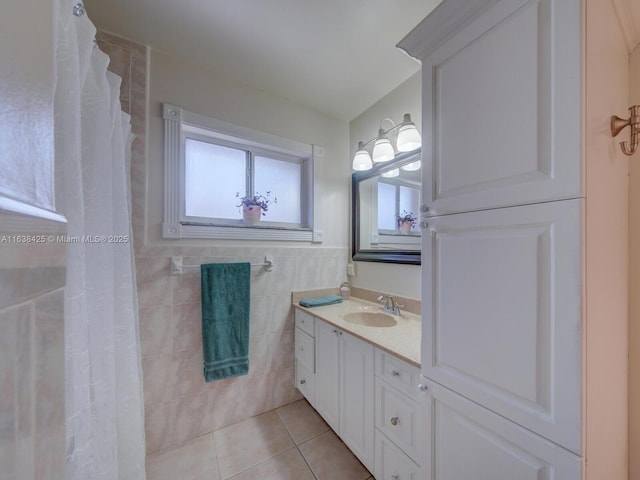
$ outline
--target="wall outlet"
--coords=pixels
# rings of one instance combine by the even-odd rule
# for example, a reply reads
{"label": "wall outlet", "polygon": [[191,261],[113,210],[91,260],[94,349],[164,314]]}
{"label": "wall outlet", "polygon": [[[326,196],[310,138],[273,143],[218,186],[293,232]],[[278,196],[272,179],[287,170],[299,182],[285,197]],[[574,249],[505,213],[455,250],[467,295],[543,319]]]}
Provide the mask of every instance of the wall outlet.
{"label": "wall outlet", "polygon": [[356,275],[356,267],[354,263],[348,263],[347,268],[347,275],[351,277],[355,277]]}

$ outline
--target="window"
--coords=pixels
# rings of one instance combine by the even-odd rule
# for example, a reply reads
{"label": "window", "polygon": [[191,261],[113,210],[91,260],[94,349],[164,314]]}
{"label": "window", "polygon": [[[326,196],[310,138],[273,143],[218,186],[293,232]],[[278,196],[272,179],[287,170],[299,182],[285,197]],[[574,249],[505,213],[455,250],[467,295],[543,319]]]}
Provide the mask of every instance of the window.
{"label": "window", "polygon": [[420,187],[392,181],[392,180],[387,181],[380,179],[378,182],[378,234],[392,235],[397,233],[398,224],[397,217],[404,213],[412,213],[416,218],[420,207]]}
{"label": "window", "polygon": [[[319,147],[304,144],[233,125],[183,110],[178,107],[165,104],[163,113],[165,124],[165,220],[162,234],[166,238],[211,238],[309,241],[320,242],[322,238],[320,227],[319,190],[315,182],[315,170],[321,151]],[[268,211],[257,224],[245,223],[239,197],[261,195],[269,199]]]}
{"label": "window", "polygon": [[233,219],[238,217],[238,210],[234,196],[236,192],[245,190],[246,170],[246,152],[241,150],[205,142],[186,137],[185,142],[185,173],[184,177],[185,193],[185,218]]}

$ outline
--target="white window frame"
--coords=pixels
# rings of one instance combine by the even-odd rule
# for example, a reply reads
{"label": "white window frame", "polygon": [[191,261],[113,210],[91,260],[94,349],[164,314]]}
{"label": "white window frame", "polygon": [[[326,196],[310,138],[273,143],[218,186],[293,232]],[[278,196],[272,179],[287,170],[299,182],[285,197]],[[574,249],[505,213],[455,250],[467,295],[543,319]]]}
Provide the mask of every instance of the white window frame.
{"label": "white window frame", "polygon": [[[371,245],[377,245],[389,247],[393,245],[403,246],[410,245],[420,245],[422,233],[420,229],[411,232],[407,235],[402,235],[398,234],[397,229],[395,231],[377,228],[378,224],[377,216],[375,222],[376,229],[371,231],[370,238]],[[380,178],[376,182],[392,185],[396,187],[395,200],[396,214],[399,214],[399,188],[402,186],[415,189],[420,190],[420,186],[412,182],[403,181],[394,179]],[[376,215],[378,210],[378,187],[376,184],[376,188],[371,190],[374,197]]]}
{"label": "white window frame", "polygon": [[[164,103],[163,108],[164,132],[164,219],[162,229],[162,237],[171,239],[196,238],[241,240],[274,240],[322,243],[321,217],[321,201],[318,177],[319,160],[322,156],[322,147],[305,144],[262,132],[257,131],[184,110],[180,107]],[[276,226],[256,227],[241,225],[197,225],[185,223],[183,216],[184,208],[184,143],[187,132],[190,139],[201,133],[210,139],[242,145],[275,153],[288,157],[302,158],[308,165],[304,188],[309,194],[311,201],[302,203],[302,208],[308,208],[302,215],[307,218],[308,228],[280,228]]]}

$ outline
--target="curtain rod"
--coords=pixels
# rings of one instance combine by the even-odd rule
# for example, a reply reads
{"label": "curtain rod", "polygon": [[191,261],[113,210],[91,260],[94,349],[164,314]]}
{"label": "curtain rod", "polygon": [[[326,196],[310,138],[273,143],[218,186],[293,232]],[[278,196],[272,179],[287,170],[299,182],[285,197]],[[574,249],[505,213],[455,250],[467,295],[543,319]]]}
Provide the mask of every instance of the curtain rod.
{"label": "curtain rod", "polygon": [[[172,256],[171,259],[171,275],[182,275],[183,269],[188,268],[200,268],[202,265],[183,265],[183,258],[180,256]],[[272,271],[274,267],[273,256],[265,256],[264,263],[252,263],[250,267],[263,267],[267,271]]]}

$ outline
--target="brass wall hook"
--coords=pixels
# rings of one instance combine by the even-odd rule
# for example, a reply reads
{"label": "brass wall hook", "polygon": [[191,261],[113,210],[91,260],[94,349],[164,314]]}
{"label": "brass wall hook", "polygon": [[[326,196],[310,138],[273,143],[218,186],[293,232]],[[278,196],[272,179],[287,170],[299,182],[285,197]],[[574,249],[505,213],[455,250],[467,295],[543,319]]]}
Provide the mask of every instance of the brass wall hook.
{"label": "brass wall hook", "polygon": [[639,140],[640,132],[640,105],[636,105],[629,108],[630,114],[629,119],[624,119],[614,115],[610,119],[612,136],[615,137],[627,126],[631,126],[630,138],[630,142],[620,142],[621,150],[625,155],[630,156],[634,154],[638,146],[640,139]]}

